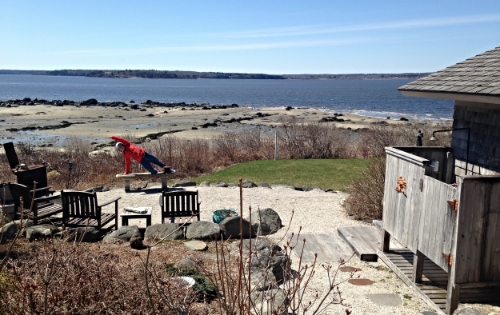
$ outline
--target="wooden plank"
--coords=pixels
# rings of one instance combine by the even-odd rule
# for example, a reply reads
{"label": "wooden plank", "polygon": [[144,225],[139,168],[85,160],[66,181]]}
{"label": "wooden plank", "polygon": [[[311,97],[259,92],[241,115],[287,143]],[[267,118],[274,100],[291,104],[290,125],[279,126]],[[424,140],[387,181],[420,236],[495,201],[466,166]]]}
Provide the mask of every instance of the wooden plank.
{"label": "wooden plank", "polygon": [[500,175],[497,179],[491,178],[488,182],[490,189],[488,216],[485,237],[484,260],[483,267],[484,273],[482,277],[483,281],[486,280],[494,282],[500,282],[500,246],[499,242],[500,238]]}
{"label": "wooden plank", "polygon": [[144,173],[136,173],[122,174],[118,174],[117,173],[116,178],[142,178],[161,177],[167,177],[168,173],[165,173],[159,172],[156,174],[152,174],[148,172]]}
{"label": "wooden plank", "polygon": [[375,227],[363,226],[357,226],[355,227],[341,227],[337,229],[339,234],[351,247],[357,254],[361,260],[368,261],[377,261],[377,249],[380,245],[380,241],[378,232]]}
{"label": "wooden plank", "polygon": [[[323,250],[316,240],[313,234],[302,234],[297,237],[296,235],[291,243],[296,245],[293,251],[294,251],[298,258],[302,256],[302,262],[307,263],[313,263],[315,260],[315,255],[318,254],[318,258],[321,254],[323,260]],[[287,236],[291,238],[291,235]]]}
{"label": "wooden plank", "polygon": [[481,251],[483,248],[483,235],[485,232],[485,199],[485,187],[471,176],[460,178],[460,191],[457,233],[461,239],[456,244],[456,252],[455,263],[456,267],[455,274],[455,283],[481,282],[480,276],[481,262]]}
{"label": "wooden plank", "polygon": [[318,243],[322,248],[326,258],[324,262],[337,262],[341,259],[346,260],[352,256],[353,252],[349,245],[348,245],[338,233],[333,233],[329,234],[323,233],[321,234],[316,234],[315,237]]}

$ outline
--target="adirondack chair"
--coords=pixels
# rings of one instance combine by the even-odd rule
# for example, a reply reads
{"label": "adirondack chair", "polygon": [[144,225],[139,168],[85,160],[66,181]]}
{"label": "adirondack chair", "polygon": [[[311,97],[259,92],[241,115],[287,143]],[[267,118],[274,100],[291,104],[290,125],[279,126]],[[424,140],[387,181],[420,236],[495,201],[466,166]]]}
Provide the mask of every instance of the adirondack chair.
{"label": "adirondack chair", "polygon": [[[78,227],[89,226],[101,229],[109,223],[115,221],[112,225],[105,229],[118,229],[118,201],[122,197],[118,197],[101,204],[98,204],[96,193],[85,192],[69,190],[62,190],[61,194],[63,209],[63,225],[70,227]],[[101,208],[114,203],[115,207],[114,213],[103,213]]]}
{"label": "adirondack chair", "polygon": [[[61,205],[50,202],[52,200],[60,198],[60,196],[54,196],[36,197],[33,200],[33,190],[31,190],[25,185],[14,183],[8,183],[9,189],[14,201],[16,215],[17,217],[30,218],[34,223],[36,225],[40,219],[46,218],[56,214],[60,213],[64,210]],[[22,197],[23,206],[21,210],[20,201]],[[30,212],[30,208],[33,201],[33,206]]]}
{"label": "adirondack chair", "polygon": [[196,216],[198,221],[200,220],[200,204],[198,196],[198,191],[163,191],[159,201],[161,209],[162,221],[162,224],[166,218],[170,218],[170,222],[174,223],[176,218]]}
{"label": "adirondack chair", "polygon": [[33,182],[36,181],[37,183],[36,188],[36,197],[46,196],[53,193],[48,186],[46,167],[45,165],[22,165],[19,160],[13,144],[12,142],[8,142],[3,144],[4,150],[6,154],[11,170],[16,177],[18,183],[26,186],[30,189],[34,188]]}

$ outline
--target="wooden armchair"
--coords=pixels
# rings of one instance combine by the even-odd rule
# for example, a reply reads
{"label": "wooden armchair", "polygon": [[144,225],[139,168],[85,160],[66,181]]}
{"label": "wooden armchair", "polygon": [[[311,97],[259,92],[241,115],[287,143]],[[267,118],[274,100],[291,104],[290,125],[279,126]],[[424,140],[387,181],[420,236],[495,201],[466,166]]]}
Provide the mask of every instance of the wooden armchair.
{"label": "wooden armchair", "polygon": [[[52,200],[60,198],[60,196],[53,196],[37,197],[33,200],[33,190],[30,190],[28,186],[16,183],[8,183],[11,194],[14,200],[16,216],[31,219],[34,223],[36,225],[40,219],[46,218],[61,212],[64,210],[61,205],[50,202]],[[23,205],[21,209],[20,201],[22,197]],[[39,190],[35,190],[35,197]],[[30,209],[32,202],[33,206],[30,212]],[[46,189],[45,187],[40,190]]]}
{"label": "wooden armchair", "polygon": [[159,201],[161,207],[162,223],[164,222],[165,218],[170,218],[170,222],[174,223],[176,218],[196,216],[198,221],[200,220],[200,204],[198,196],[198,191],[173,191],[171,192],[163,191]]}
{"label": "wooden armchair", "polygon": [[[98,204],[96,192],[92,193],[68,190],[62,190],[61,194],[63,209],[63,225],[70,227],[80,227],[87,226],[94,227],[101,230],[107,224],[113,221],[115,222],[108,229],[118,229],[118,201],[122,197],[118,197],[104,203]],[[102,207],[112,204],[113,202],[115,205],[115,209],[114,213],[102,213]]]}
{"label": "wooden armchair", "polygon": [[34,181],[37,181],[36,197],[46,196],[53,193],[53,192],[48,185],[46,169],[46,165],[25,165],[21,164],[19,160],[13,144],[12,142],[8,142],[3,144],[4,150],[6,154],[11,170],[17,178],[17,183],[27,186],[30,190],[34,188]]}

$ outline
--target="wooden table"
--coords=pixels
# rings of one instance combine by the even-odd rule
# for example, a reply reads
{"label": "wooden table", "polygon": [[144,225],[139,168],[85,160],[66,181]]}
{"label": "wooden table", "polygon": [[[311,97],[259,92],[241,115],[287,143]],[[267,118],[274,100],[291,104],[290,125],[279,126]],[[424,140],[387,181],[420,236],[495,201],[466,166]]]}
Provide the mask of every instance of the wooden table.
{"label": "wooden table", "polygon": [[151,226],[151,221],[152,207],[147,207],[149,208],[146,213],[138,213],[125,211],[120,214],[120,216],[122,220],[122,226],[128,226],[128,220],[131,219],[146,219],[146,226]]}

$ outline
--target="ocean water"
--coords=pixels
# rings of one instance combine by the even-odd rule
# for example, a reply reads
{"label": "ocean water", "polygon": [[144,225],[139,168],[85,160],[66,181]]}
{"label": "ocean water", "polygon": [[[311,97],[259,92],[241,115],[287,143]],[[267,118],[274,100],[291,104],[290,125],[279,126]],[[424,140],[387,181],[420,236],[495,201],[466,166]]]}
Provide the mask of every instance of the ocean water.
{"label": "ocean water", "polygon": [[71,100],[78,101],[94,98],[100,101],[134,101],[138,103],[148,100],[163,102],[209,103],[213,105],[226,105],[235,104],[257,108],[266,107],[284,107],[288,106],[320,109],[328,112],[351,113],[372,117],[397,119],[401,118],[431,120],[451,120],[453,113],[453,101],[447,100],[403,96],[397,89],[411,80],[258,80],[204,79],[197,80],[181,79],[132,79],[42,76],[32,75],[0,75],[0,100],[21,99],[25,97],[53,100]]}

